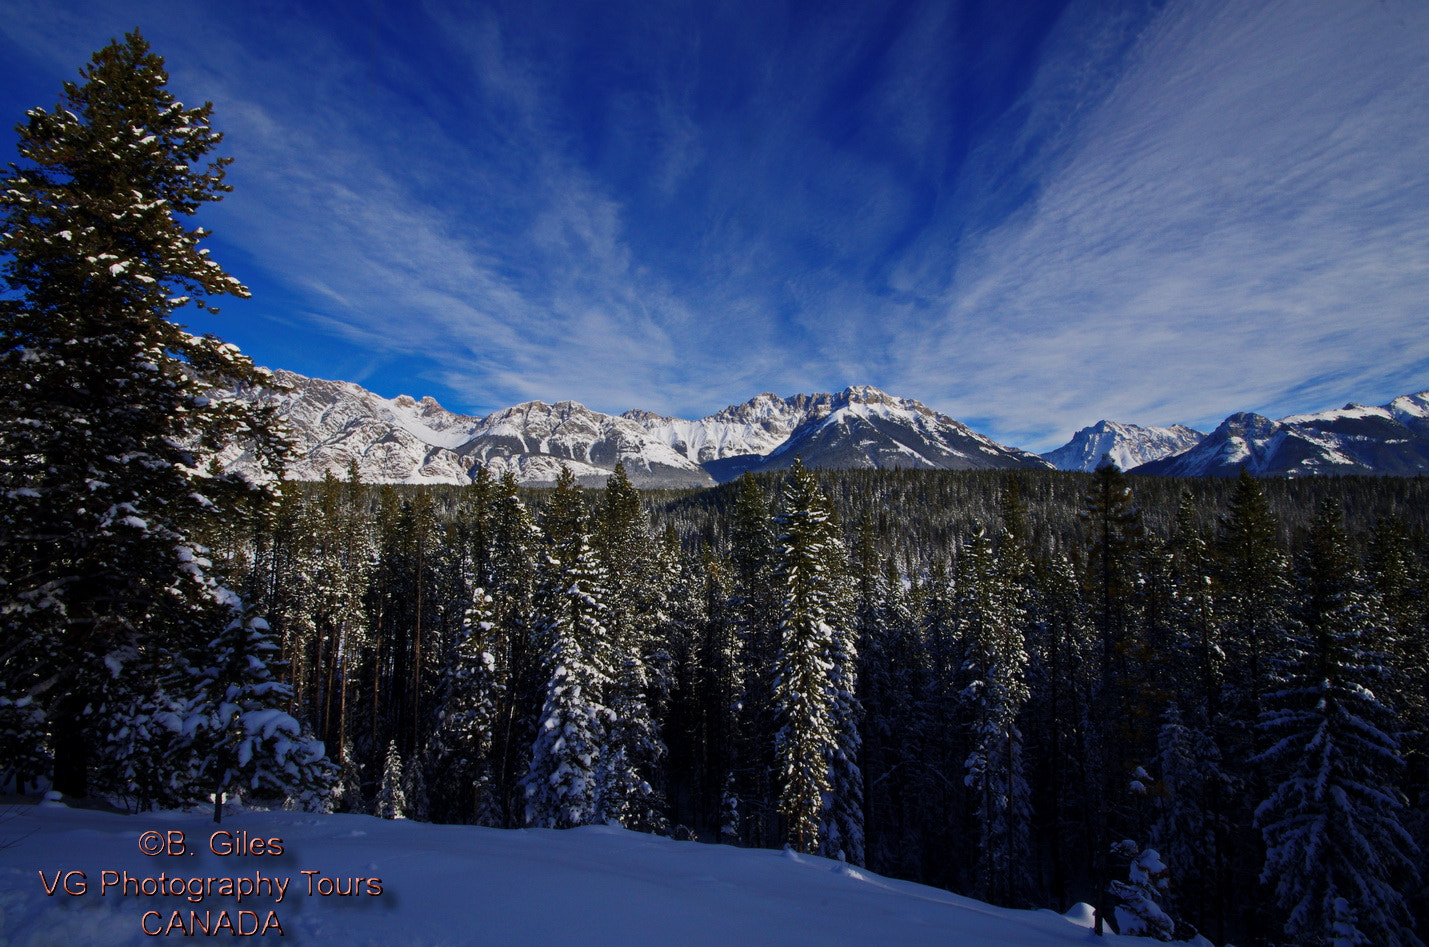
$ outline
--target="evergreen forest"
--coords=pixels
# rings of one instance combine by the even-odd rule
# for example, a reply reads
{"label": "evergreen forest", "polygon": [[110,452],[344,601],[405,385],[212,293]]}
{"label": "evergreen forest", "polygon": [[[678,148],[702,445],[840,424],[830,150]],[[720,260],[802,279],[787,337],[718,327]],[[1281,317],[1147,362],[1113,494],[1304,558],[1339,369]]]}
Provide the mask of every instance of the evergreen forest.
{"label": "evergreen forest", "polygon": [[1169,940],[1200,931],[1216,942],[1275,943],[1288,922],[1321,929],[1347,909],[1375,943],[1413,943],[1409,919],[1420,913],[1429,762],[1426,756],[1426,479],[1186,480],[1128,477],[1109,464],[1095,474],[796,470],[691,493],[638,493],[619,471],[601,491],[564,479],[552,490],[528,490],[480,472],[470,487],[390,487],[343,480],[287,485],[267,526],[214,537],[213,549],[281,643],[293,715],[310,722],[343,773],[339,808],[390,813],[397,794],[407,817],[508,827],[612,823],[704,841],[809,851],[1014,907],[1093,903],[1120,925]]}

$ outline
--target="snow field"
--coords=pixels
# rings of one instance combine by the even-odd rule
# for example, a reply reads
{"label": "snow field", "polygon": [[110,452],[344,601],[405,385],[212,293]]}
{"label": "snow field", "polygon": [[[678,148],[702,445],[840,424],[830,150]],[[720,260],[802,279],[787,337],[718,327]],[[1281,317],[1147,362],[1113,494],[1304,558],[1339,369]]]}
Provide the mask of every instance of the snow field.
{"label": "snow field", "polygon": [[[1036,947],[1090,942],[1088,914],[1081,905],[1066,916],[995,908],[948,892],[880,876],[814,856],[683,842],[608,827],[514,831],[381,820],[370,816],[248,811],[232,815],[217,827],[205,813],[168,812],[128,815],[22,803],[0,824],[0,943],[16,947],[151,944],[140,922],[155,930],[177,910],[187,920],[189,912],[252,911],[258,925],[276,911],[286,943],[362,945],[529,944],[632,945],[879,944]],[[125,895],[99,891],[102,870],[146,878],[290,878],[281,904],[262,894],[234,898]],[[281,855],[215,855],[207,841],[217,831],[281,841]],[[185,846],[196,854],[145,856],[138,848],[142,832],[184,832]],[[66,895],[81,878],[63,878],[52,897],[45,892],[56,871],[83,872],[89,888],[84,895]],[[381,879],[379,896],[353,879]],[[1147,943],[1108,935],[1098,943]]]}

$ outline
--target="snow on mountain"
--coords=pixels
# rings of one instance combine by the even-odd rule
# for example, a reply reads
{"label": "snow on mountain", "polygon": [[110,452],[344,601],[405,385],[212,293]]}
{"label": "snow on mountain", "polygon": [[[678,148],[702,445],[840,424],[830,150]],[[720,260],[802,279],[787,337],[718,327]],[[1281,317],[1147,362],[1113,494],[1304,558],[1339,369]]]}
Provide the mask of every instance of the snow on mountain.
{"label": "snow on mountain", "polygon": [[630,480],[638,486],[706,486],[713,482],[697,462],[684,457],[631,419],[595,412],[573,401],[561,401],[552,406],[535,400],[493,413],[478,426],[472,439],[457,450],[464,459],[489,466],[498,475],[506,469],[514,469],[522,483],[553,482],[563,463],[581,480],[602,483],[618,462],[623,463]]}
{"label": "snow on mountain", "polygon": [[693,421],[660,415],[639,409],[627,411],[621,416],[637,422],[648,432],[694,462],[702,464],[731,457],[768,454],[778,447],[807,416],[815,396],[798,395],[788,400],[765,392],[743,404],[725,408],[713,415]]}
{"label": "snow on mountain", "polygon": [[[237,397],[277,406],[298,441],[298,454],[288,473],[293,480],[319,480],[329,471],[342,478],[353,460],[365,481],[387,483],[468,483],[470,466],[455,451],[474,437],[480,419],[448,412],[430,397],[417,401],[405,395],[392,399],[383,398],[353,383],[309,378],[288,371],[275,371],[274,376],[278,386],[239,390]],[[220,458],[224,465],[242,467],[249,459],[242,454],[229,454]]]}
{"label": "snow on mountain", "polygon": [[[297,457],[288,475],[297,480],[319,480],[328,472],[343,478],[354,460],[364,482],[469,484],[475,466],[485,464],[497,477],[510,470],[522,484],[553,484],[562,464],[587,485],[602,485],[618,460],[623,462],[632,481],[641,486],[705,486],[714,482],[698,465],[685,459],[631,421],[595,412],[571,401],[550,405],[535,401],[499,411],[484,419],[448,412],[430,397],[417,401],[405,395],[388,400],[352,383],[308,378],[284,370],[273,373],[280,388],[242,389],[236,396],[278,407],[297,443]],[[242,468],[250,459],[236,452],[219,458],[226,466]]]}
{"label": "snow on mountain", "polygon": [[[620,416],[607,415],[567,400],[551,405],[537,400],[498,411],[483,419],[446,412],[433,399],[383,398],[352,383],[311,379],[289,372],[276,372],[279,389],[244,389],[236,396],[278,406],[298,444],[298,459],[289,472],[294,479],[320,480],[327,471],[342,478],[354,460],[364,482],[467,483],[478,463],[498,476],[510,470],[524,484],[552,484],[563,464],[588,485],[600,485],[619,461],[635,485],[647,487],[705,486],[737,476],[744,471],[788,468],[797,455],[812,467],[958,469],[1048,466],[1033,454],[1002,446],[918,402],[864,386],[827,393],[782,398],[766,393],[693,422],[634,409]],[[237,453],[222,456],[224,464],[241,468],[250,459]]]}
{"label": "snow on mountain", "polygon": [[789,434],[788,440],[748,469],[775,470],[791,467],[797,456],[809,467],[837,469],[1011,469],[1044,468],[1051,466],[1034,454],[1005,446],[971,430],[967,426],[912,399],[893,396],[871,386],[855,386],[833,395],[812,395],[804,421]]}
{"label": "snow on mountain", "polygon": [[1251,413],[1234,413],[1194,447],[1178,455],[1163,458],[1136,468],[1136,472],[1172,476],[1234,476],[1243,468],[1257,476],[1283,476],[1373,474],[1407,475],[1429,472],[1429,391],[1401,397],[1384,406],[1365,406],[1352,403],[1340,409],[1312,414],[1292,415],[1276,421]]}
{"label": "snow on mountain", "polygon": [[1104,456],[1108,456],[1124,471],[1158,459],[1188,450],[1205,437],[1204,433],[1179,424],[1169,427],[1150,427],[1103,420],[1076,432],[1068,443],[1041,456],[1060,470],[1089,472],[1095,470]]}
{"label": "snow on mountain", "polygon": [[[782,470],[799,456],[807,466],[830,469],[1038,469],[1091,470],[1108,453],[1124,469],[1187,476],[1232,474],[1245,465],[1255,474],[1368,473],[1407,474],[1429,471],[1429,392],[1404,396],[1380,408],[1351,405],[1336,411],[1271,420],[1252,414],[1234,414],[1209,436],[1182,426],[1158,428],[1104,421],[1078,432],[1067,445],[1041,457],[998,443],[913,399],[898,397],[869,386],[784,398],[767,393],[693,421],[635,409],[615,417],[572,402],[528,402],[479,418],[448,412],[432,399],[383,398],[353,383],[312,379],[281,370],[274,375],[280,388],[243,389],[236,396],[277,406],[289,425],[299,447],[290,477],[319,481],[327,471],[342,478],[354,460],[365,482],[464,484],[479,463],[498,476],[510,470],[525,485],[551,484],[564,464],[586,485],[600,485],[619,461],[638,487],[697,487],[733,479],[745,471]],[[225,465],[242,469],[251,459],[234,451],[219,458]]]}
{"label": "snow on mountain", "polygon": [[800,394],[786,399],[767,393],[694,422],[637,412],[626,412],[687,457],[697,458],[718,481],[727,481],[746,471],[787,469],[798,456],[807,466],[834,469],[880,468],[959,469],[1046,467],[1035,455],[999,444],[912,399],[893,396],[871,386],[853,386],[836,393]]}
{"label": "snow on mountain", "polygon": [[[301,944],[387,945],[552,944],[612,945],[853,944],[1049,947],[1088,943],[1090,909],[1080,904],[1066,915],[994,907],[938,889],[889,879],[818,857],[671,840],[602,826],[568,830],[508,830],[389,821],[367,816],[254,811],[235,813],[216,826],[203,813],[165,812],[124,815],[45,803],[12,807],[0,831],[0,939],[10,944],[146,944],[175,920],[191,927],[194,917],[218,926],[226,910],[232,927],[249,932],[277,921],[284,939]],[[141,855],[141,833],[154,832],[168,845],[181,833],[188,855]],[[249,894],[224,896],[204,879],[246,880],[254,885]],[[239,853],[219,856],[208,848],[215,831],[244,844]],[[247,854],[252,839],[277,839],[282,854]],[[182,881],[185,893],[155,894],[162,874],[166,886]],[[1144,943],[1108,933],[1098,944]]]}

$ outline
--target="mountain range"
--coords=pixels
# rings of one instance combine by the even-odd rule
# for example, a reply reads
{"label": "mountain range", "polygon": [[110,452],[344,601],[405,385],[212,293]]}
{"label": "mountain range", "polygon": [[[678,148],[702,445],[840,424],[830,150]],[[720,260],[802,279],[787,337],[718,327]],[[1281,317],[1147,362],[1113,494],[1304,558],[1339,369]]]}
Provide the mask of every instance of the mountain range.
{"label": "mountain range", "polygon": [[[1330,473],[1429,473],[1429,392],[1406,396],[1378,409],[1351,405],[1338,411],[1273,420],[1250,414],[1234,414],[1207,436],[1182,425],[1167,428],[1103,421],[1077,432],[1065,446],[1040,456],[1001,444],[915,400],[891,395],[871,386],[853,386],[836,393],[797,394],[786,398],[767,393],[693,421],[637,409],[610,416],[574,402],[527,402],[480,417],[450,413],[431,398],[384,398],[351,382],[316,379],[277,370],[273,384],[233,392],[240,399],[277,405],[297,444],[290,478],[316,481],[329,472],[342,478],[353,462],[365,482],[463,484],[480,464],[499,476],[508,471],[527,486],[552,483],[563,464],[587,485],[600,485],[619,461],[635,484],[644,487],[701,487],[734,479],[742,473],[786,469],[798,458],[811,467],[847,469],[1094,469],[1104,455],[1132,472],[1184,476],[1229,475],[1245,466],[1258,475]],[[219,457],[225,466],[243,469],[252,459],[235,451]]]}
{"label": "mountain range", "polygon": [[1135,472],[1167,476],[1232,476],[1243,468],[1256,476],[1289,476],[1363,474],[1409,475],[1429,473],[1429,390],[1397,398],[1383,406],[1367,406],[1351,403],[1340,409],[1313,414],[1293,415],[1275,421],[1254,413],[1234,413],[1197,444],[1184,452],[1159,458],[1135,468]]}

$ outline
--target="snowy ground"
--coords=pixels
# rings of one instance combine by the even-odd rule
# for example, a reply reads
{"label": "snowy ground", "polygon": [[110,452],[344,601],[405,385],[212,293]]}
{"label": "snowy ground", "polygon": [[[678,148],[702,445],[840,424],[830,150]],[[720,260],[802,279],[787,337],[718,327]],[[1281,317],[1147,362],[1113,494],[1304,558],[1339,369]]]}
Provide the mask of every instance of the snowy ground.
{"label": "snowy ground", "polygon": [[[1093,938],[1086,923],[1047,912],[1006,911],[939,890],[849,869],[819,858],[669,840],[610,828],[511,831],[384,821],[365,816],[267,812],[238,812],[216,827],[205,813],[161,813],[135,816],[23,803],[0,814],[0,945],[142,944],[171,923],[175,910],[186,925],[192,910],[219,926],[226,907],[230,924],[245,932],[277,919],[287,943],[362,945],[434,944],[725,945],[863,944],[1024,945],[1150,943],[1141,939]],[[182,896],[123,893],[111,882],[127,871],[134,878],[288,879],[281,903],[269,891],[235,899],[213,894],[194,904]],[[215,828],[231,833],[220,842],[280,838],[281,855],[216,855],[208,847]],[[179,832],[194,854],[146,856],[139,851],[148,831]],[[380,878],[378,896],[363,882],[352,896],[308,894],[308,880],[348,890],[353,878]]]}

